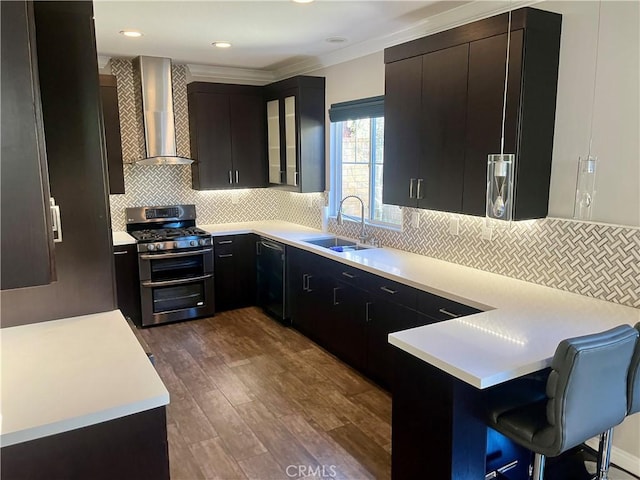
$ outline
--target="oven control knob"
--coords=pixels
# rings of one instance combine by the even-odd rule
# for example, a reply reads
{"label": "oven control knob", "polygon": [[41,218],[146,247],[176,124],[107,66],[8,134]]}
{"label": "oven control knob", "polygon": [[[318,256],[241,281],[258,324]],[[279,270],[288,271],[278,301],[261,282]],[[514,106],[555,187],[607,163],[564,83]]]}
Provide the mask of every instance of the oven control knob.
{"label": "oven control knob", "polygon": [[155,249],[155,245],[154,244],[150,244],[147,246],[147,250],[149,251],[153,251]]}
{"label": "oven control knob", "polygon": [[156,249],[159,250],[163,250],[164,248],[164,244],[160,243],[156,244]]}
{"label": "oven control knob", "polygon": [[188,243],[190,243],[190,246],[197,246],[197,242],[194,240],[192,240]]}
{"label": "oven control knob", "polygon": [[207,241],[204,239],[200,239],[199,241],[199,245],[203,246],[207,245]]}

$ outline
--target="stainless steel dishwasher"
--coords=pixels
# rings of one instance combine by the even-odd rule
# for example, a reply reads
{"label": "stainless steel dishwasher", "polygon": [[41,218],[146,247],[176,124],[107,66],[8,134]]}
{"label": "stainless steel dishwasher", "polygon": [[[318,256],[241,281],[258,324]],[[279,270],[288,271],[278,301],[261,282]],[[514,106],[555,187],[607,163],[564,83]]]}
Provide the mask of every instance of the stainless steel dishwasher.
{"label": "stainless steel dishwasher", "polygon": [[285,304],[285,283],[286,279],[285,260],[285,245],[264,237],[260,237],[256,244],[257,266],[258,305],[262,307],[267,313],[281,321],[286,321],[287,315]]}

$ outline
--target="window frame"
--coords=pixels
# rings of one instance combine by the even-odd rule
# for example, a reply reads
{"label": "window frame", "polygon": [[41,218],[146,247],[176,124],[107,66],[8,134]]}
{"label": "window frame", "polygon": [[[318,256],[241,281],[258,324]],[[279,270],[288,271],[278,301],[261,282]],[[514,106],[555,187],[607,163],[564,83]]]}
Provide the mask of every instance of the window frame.
{"label": "window frame", "polygon": [[[343,143],[341,132],[342,122],[350,120],[361,119],[367,118],[370,122],[370,133],[376,132],[376,123],[378,118],[384,118],[383,112],[376,112],[377,116],[358,115],[357,118],[346,118],[330,122],[330,175],[332,190],[329,200],[330,217],[336,218],[339,204],[343,197],[342,186],[342,160],[341,156]],[[369,145],[369,194],[368,203],[369,207],[365,213],[365,223],[373,226],[395,230],[402,230],[402,215],[399,223],[394,223],[378,220],[373,217],[375,203],[376,173],[378,167],[375,144],[376,136],[370,134]],[[361,221],[360,216],[343,215],[345,219],[357,222]],[[356,102],[344,102],[351,104]],[[363,99],[366,101],[371,99]]]}

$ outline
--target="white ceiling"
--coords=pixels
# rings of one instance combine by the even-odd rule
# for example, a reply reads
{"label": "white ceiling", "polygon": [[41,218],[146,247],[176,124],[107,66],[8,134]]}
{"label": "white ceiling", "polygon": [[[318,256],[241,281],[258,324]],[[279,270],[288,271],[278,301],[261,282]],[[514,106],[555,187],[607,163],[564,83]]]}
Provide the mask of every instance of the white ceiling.
{"label": "white ceiling", "polygon": [[[131,1],[97,0],[94,4],[97,46],[99,55],[109,57],[131,57],[142,55],[170,57],[176,62],[181,63],[272,71],[289,68],[296,65],[313,63],[318,58],[346,49],[353,49],[371,42],[387,38],[424,23],[429,18],[457,8],[469,1],[361,1],[320,0],[307,4],[294,3],[290,0],[262,1],[155,1],[151,0]],[[136,29],[145,35],[140,38],[126,38],[118,32],[125,29]],[[219,40],[229,41],[234,45],[229,49],[214,48],[211,43]],[[328,43],[325,39],[336,36],[345,37],[348,41],[342,44]]]}

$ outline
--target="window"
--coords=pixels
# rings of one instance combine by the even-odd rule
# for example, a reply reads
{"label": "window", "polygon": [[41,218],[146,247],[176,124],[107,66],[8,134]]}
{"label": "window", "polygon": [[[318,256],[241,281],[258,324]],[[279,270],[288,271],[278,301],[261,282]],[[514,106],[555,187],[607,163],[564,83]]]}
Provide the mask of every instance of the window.
{"label": "window", "polygon": [[[382,204],[384,157],[384,129],[383,96],[366,99],[332,105],[330,110],[331,132],[332,196],[331,202],[333,214],[337,214],[340,200],[349,195],[356,195],[363,200],[365,207],[365,218],[369,223],[398,226],[403,222],[400,207]],[[361,205],[355,200],[347,200],[342,209],[343,215],[353,217],[360,221]]]}

